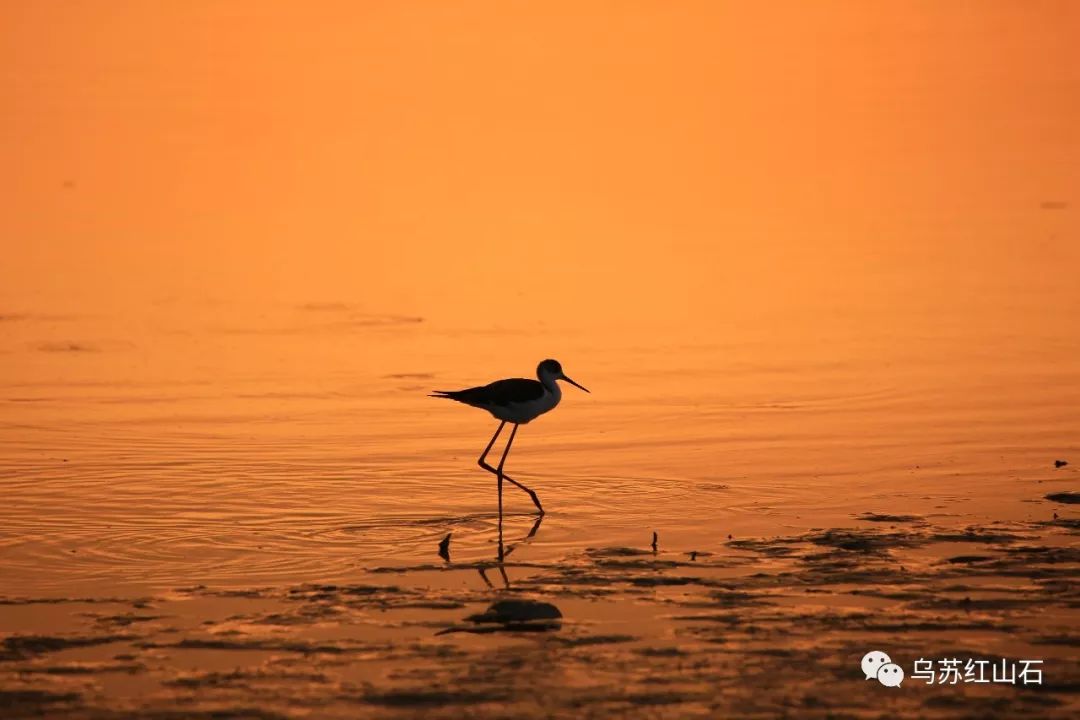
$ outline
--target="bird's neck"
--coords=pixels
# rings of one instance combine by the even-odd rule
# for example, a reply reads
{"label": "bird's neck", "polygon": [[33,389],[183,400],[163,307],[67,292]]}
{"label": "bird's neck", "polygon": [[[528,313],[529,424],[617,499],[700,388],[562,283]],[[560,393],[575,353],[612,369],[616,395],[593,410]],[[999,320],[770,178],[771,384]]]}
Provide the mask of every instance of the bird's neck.
{"label": "bird's neck", "polygon": [[545,373],[539,376],[539,380],[547,392],[556,396],[556,398],[561,397],[561,390],[555,378],[552,376]]}

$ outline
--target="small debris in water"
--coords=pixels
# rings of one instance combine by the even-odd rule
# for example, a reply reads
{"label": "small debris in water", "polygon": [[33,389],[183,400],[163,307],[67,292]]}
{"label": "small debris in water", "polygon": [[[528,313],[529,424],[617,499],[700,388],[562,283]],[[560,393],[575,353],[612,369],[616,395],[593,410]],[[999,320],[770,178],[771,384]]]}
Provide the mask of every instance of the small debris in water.
{"label": "small debris in water", "polygon": [[1060,468],[1065,466],[1068,465],[1068,461],[1059,459],[1054,461],[1054,464],[1055,468]]}

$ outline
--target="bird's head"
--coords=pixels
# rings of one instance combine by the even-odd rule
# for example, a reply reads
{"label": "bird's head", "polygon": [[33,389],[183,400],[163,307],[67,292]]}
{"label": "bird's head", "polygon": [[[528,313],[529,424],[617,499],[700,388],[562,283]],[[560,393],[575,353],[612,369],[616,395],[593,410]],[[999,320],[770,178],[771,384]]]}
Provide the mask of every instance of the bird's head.
{"label": "bird's head", "polygon": [[584,387],[571,379],[564,374],[561,364],[556,360],[552,359],[548,359],[541,362],[538,367],[537,372],[538,376],[542,382],[548,378],[552,381],[559,380],[563,380],[586,392],[590,392]]}

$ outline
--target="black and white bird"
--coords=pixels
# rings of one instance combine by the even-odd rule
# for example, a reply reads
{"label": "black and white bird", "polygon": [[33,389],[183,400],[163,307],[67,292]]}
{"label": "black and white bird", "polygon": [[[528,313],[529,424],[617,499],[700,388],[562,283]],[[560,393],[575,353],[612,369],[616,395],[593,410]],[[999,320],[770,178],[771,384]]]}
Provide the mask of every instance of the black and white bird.
{"label": "black and white bird", "polygon": [[[536,493],[519,482],[505,475],[503,469],[519,425],[528,423],[543,414],[555,408],[561,400],[562,395],[558,380],[563,380],[586,392],[588,390],[565,375],[560,363],[556,360],[548,359],[541,362],[537,369],[538,379],[513,378],[498,380],[487,385],[454,391],[434,391],[432,397],[446,398],[488,411],[501,422],[478,461],[480,467],[498,476],[499,506],[500,518],[502,514],[502,480],[505,479],[529,494],[541,516],[545,512]],[[486,457],[508,421],[514,426],[497,468],[486,463]]]}

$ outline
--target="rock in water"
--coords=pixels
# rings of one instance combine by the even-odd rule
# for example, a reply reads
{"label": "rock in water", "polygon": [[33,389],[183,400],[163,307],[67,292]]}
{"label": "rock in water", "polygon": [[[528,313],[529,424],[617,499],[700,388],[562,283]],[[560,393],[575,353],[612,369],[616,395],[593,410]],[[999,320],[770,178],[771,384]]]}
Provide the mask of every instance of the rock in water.
{"label": "rock in water", "polygon": [[508,599],[494,602],[484,613],[471,616],[467,620],[476,623],[496,623],[508,626],[527,624],[549,624],[562,618],[562,613],[557,607],[550,603],[523,599]]}

